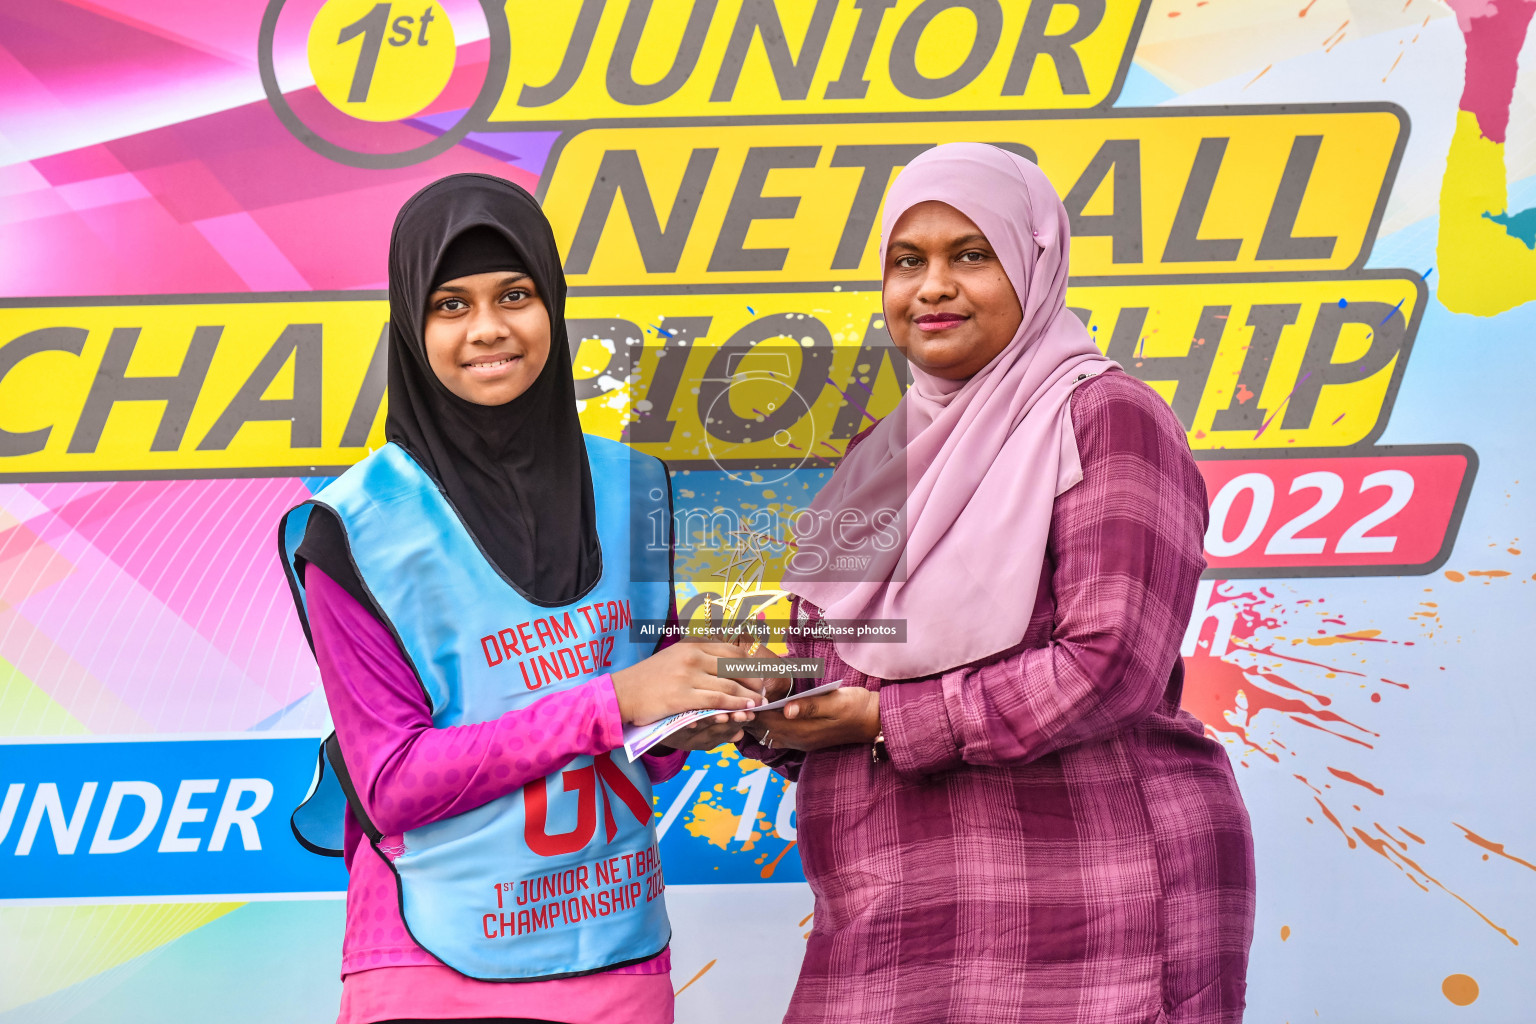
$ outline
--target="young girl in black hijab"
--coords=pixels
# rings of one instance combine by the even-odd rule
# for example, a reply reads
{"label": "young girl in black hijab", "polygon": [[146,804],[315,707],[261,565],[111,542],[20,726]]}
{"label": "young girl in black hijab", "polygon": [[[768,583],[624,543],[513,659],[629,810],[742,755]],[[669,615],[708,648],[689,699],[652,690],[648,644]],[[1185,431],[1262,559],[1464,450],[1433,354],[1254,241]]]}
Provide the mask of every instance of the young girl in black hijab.
{"label": "young girl in black hijab", "polygon": [[[483,175],[455,175],[422,189],[398,214],[390,244],[389,443],[286,516],[279,536],[301,617],[312,641],[336,731],[325,746],[317,789],[294,817],[295,833],[313,850],[346,856],[349,874],[340,1024],[419,1019],[534,1020],[573,1024],[672,1021],[669,937],[652,816],[651,783],[675,775],[687,754],[670,750],[631,764],[620,750],[622,728],[697,708],[747,709],[758,694],[714,673],[717,658],[742,656],[734,644],[655,646],[630,641],[630,621],[674,619],[669,548],[646,547],[639,525],[671,517],[666,470],[657,460],[580,432],[564,318],[565,284],[550,227],[532,197],[510,182]],[[681,745],[704,748],[738,736],[743,709],[692,734]]]}

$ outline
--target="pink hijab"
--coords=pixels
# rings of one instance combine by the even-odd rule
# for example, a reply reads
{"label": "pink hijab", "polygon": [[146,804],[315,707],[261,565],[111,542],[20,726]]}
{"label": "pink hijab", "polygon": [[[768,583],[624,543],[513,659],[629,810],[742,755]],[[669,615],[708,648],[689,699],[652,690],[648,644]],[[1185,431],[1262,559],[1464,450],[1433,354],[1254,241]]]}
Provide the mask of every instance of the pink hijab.
{"label": "pink hijab", "polygon": [[[948,381],[912,367],[913,383],[898,406],[847,456],[811,507],[821,526],[797,532],[799,550],[859,551],[871,559],[859,573],[836,575],[797,556],[783,586],[837,619],[905,619],[906,643],[838,641],[838,654],[856,670],[881,679],[921,678],[970,663],[1019,644],[1029,624],[1044,563],[1054,499],[1083,479],[1069,408],[1069,395],[1080,382],[1118,365],[1101,354],[1083,324],[1065,307],[1070,222],[1058,195],[1038,167],[1017,155],[980,143],[953,143],[932,148],[916,158],[897,177],[884,204],[880,263],[901,214],[922,201],[939,200],[962,212],[984,232],[1020,300],[1024,319],[1010,343],[985,367],[965,381]],[[897,529],[856,526],[879,509],[901,509]]]}

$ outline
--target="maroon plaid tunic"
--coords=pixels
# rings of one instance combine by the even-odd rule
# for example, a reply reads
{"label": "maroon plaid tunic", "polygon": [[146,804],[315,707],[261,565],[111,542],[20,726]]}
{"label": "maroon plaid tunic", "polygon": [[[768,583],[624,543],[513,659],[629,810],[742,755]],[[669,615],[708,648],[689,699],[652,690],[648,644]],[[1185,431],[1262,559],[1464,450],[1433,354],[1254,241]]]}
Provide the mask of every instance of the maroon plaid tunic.
{"label": "maroon plaid tunic", "polygon": [[[873,764],[868,746],[844,746],[806,754],[743,747],[797,781],[798,836],[804,869],[816,898],[814,924],[786,1022],[953,1022],[957,1024],[1226,1024],[1241,1021],[1254,909],[1254,869],[1249,823],[1226,753],[1180,705],[1183,671],[1178,653],[1201,570],[1207,495],[1180,425],[1156,392],[1125,373],[1112,372],[1079,387],[1071,404],[1085,479],[1055,502],[1047,561],[1031,625],[1018,648],[932,678],[894,683],[867,677],[843,664],[829,642],[796,643],[792,655],[827,658],[829,677],[879,691],[889,762]],[[807,604],[795,611],[804,620],[820,613]]]}

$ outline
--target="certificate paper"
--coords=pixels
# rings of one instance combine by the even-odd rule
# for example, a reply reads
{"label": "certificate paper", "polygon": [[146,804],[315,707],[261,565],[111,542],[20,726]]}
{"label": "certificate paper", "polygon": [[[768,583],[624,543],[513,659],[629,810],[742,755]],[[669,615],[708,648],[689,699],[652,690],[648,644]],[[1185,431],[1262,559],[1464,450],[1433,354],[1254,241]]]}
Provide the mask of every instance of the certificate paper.
{"label": "certificate paper", "polygon": [[[681,712],[646,726],[627,726],[623,732],[624,748],[632,763],[668,736],[693,722],[719,714],[731,714],[727,709],[709,709]],[[796,700],[829,692],[842,686],[843,680],[838,680],[750,709],[754,712],[777,710]]]}

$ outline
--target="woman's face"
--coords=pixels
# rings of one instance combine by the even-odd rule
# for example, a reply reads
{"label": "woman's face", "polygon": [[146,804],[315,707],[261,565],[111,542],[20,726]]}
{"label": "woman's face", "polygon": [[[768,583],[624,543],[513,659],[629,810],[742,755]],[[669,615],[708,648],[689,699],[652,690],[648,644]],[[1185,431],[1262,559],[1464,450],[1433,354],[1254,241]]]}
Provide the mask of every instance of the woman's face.
{"label": "woman's face", "polygon": [[926,201],[912,206],[898,219],[888,245],[883,273],[883,303],[888,330],[894,343],[915,366],[931,375],[950,380],[965,380],[979,371],[1011,341],[1022,320],[1021,304],[997,256],[978,226],[956,209],[940,201]]}
{"label": "woman's face", "polygon": [[424,328],[426,353],[434,373],[451,392],[469,402],[489,406],[503,405],[522,395],[542,371],[549,355],[551,336],[549,315],[532,279],[521,272],[498,271],[455,278],[437,287],[430,295]]}

